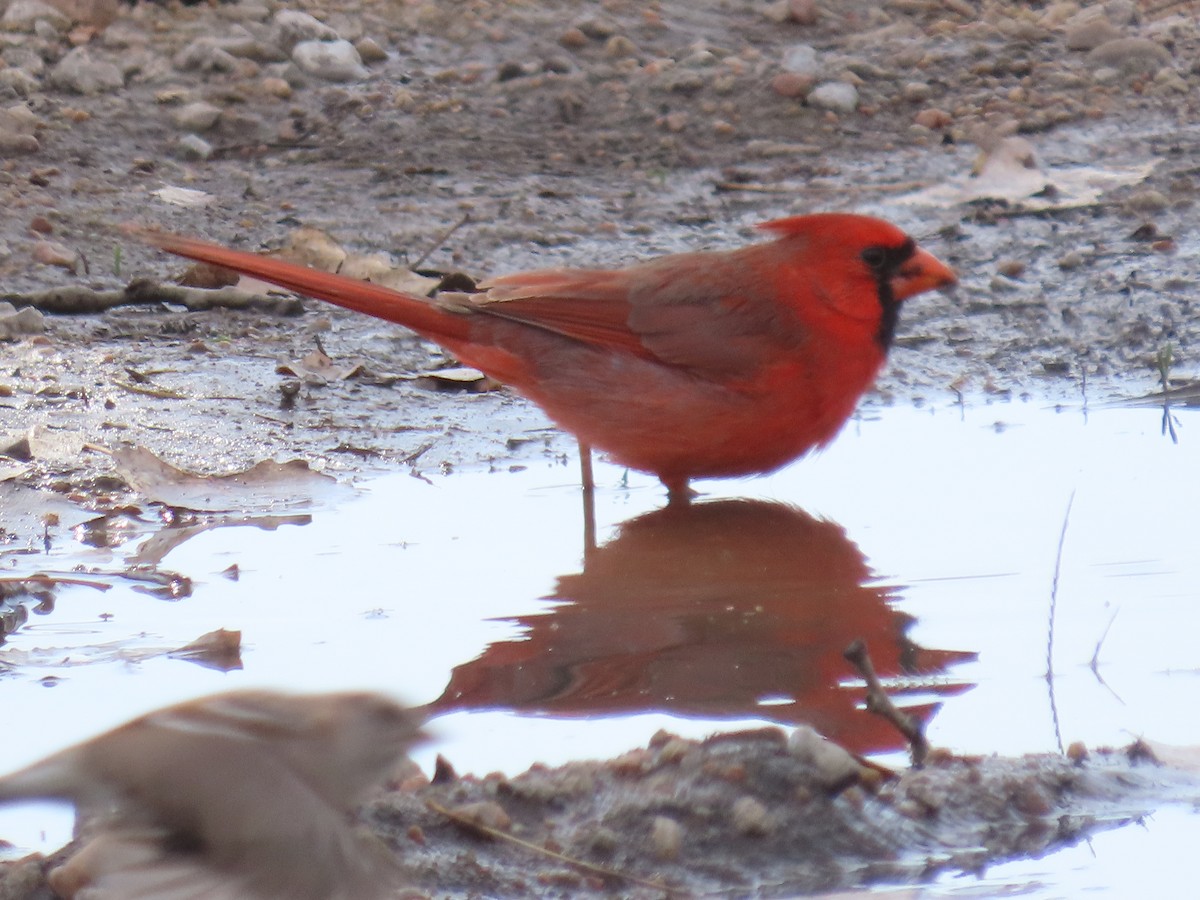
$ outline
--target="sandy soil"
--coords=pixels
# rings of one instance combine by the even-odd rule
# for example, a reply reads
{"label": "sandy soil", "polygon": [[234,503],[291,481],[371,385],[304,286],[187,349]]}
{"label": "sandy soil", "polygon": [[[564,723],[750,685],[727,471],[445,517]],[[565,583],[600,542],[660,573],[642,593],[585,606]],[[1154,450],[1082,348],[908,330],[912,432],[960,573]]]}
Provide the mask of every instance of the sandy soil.
{"label": "sandy soil", "polygon": [[[301,225],[319,227],[356,252],[390,252],[401,265],[430,253],[421,268],[481,275],[550,264],[611,265],[662,252],[722,246],[750,239],[754,222],[806,210],[851,208],[892,217],[962,275],[956,295],[924,297],[906,307],[888,371],[867,403],[916,402],[961,393],[1028,392],[1063,400],[1127,398],[1154,389],[1157,359],[1170,347],[1176,372],[1188,373],[1200,333],[1193,302],[1200,40],[1195,4],[894,0],[887,2],[538,2],[258,3],[234,4],[120,6],[105,28],[101,6],[75,6],[76,21],[12,22],[1,36],[0,92],[11,109],[0,118],[0,275],[7,298],[21,307],[67,286],[98,293],[123,289],[134,278],[166,279],[184,267],[121,236],[121,222],[153,223],[247,248],[276,246]],[[58,490],[99,508],[120,503],[129,490],[100,448],[128,441],[202,473],[244,468],[262,459],[300,457],[342,476],[367,468],[504,464],[569,447],[537,410],[504,392],[447,392],[412,375],[452,364],[436,349],[391,327],[307,302],[298,316],[261,309],[194,312],[156,303],[13,324],[0,347],[0,432],[7,483]],[[951,182],[963,200],[980,186],[967,178],[981,150],[1014,133],[1029,141],[1051,188],[1024,197],[1021,165],[1000,173],[997,198],[924,205],[906,195]],[[329,38],[307,22],[281,27],[280,9],[305,10],[358,48],[365,65],[340,82],[295,61],[294,32]],[[597,875],[522,879],[468,846],[479,879],[456,882],[450,893],[568,894],[609,884]],[[772,873],[781,891],[871,882],[869,863],[848,856],[826,874]],[[659,846],[675,878],[692,872],[694,889],[753,884],[745,872],[703,872]],[[318,342],[348,377],[282,374],[276,369],[313,351]],[[1072,206],[1083,166],[1111,176],[1141,173]],[[590,847],[644,870],[598,830]],[[204,192],[184,207],[161,198],[164,187]],[[1032,811],[1050,829],[1062,791]],[[1006,842],[996,855],[1033,851]],[[16,540],[34,537],[0,521]]]}

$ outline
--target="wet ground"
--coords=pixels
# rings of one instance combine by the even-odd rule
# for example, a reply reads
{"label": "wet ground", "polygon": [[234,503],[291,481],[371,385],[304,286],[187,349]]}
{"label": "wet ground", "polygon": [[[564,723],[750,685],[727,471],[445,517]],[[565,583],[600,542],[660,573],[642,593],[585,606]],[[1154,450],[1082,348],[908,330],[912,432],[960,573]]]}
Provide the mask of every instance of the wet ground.
{"label": "wet ground", "polygon": [[[1193,557],[1194,418],[1181,402],[1164,435],[1160,408],[1116,403],[1157,390],[1161,362],[1177,380],[1195,373],[1195,51],[1200,41],[1191,4],[1104,4],[1108,27],[1159,49],[1067,50],[1084,27],[1073,4],[819,4],[816,24],[777,18],[784,5],[604,4],[582,16],[574,5],[474,3],[315,8],[340,34],[387,50],[361,77],[335,85],[257,49],[196,70],[178,53],[198,37],[247,31],[272,47],[271,8],[247,4],[169,9],[139,4],[96,35],[66,29],[8,33],[9,84],[37,141],[4,161],[3,288],[20,306],[69,286],[92,298],[183,268],[119,237],[118,224],[136,219],[249,247],[278,243],[302,224],[324,228],[346,246],[439,270],[485,274],[558,263],[610,265],[655,253],[749,241],[753,222],[809,209],[850,208],[892,217],[961,273],[958,292],[909,303],[887,373],[834,447],[768,479],[702,485],[709,501],[676,522],[652,478],[601,467],[596,551],[585,555],[573,445],[519,398],[422,377],[452,362],[400,330],[308,303],[300,316],[269,308],[195,312],[154,304],[24,323],[0,348],[0,518],[7,578],[45,570],[81,580],[6,600],[3,681],[11,767],[163,703],[241,684],[306,689],[374,687],[432,707],[434,740],[419,760],[429,773],[439,752],[460,772],[517,774],[534,763],[617,757],[665,730],[695,739],[728,728],[807,722],[846,746],[903,769],[902,739],[856,707],[863,693],[841,650],[863,637],[892,691],[927,717],[933,744],[963,754],[1059,753],[1072,742],[1123,747],[1137,736],[1187,748],[1200,742],[1189,717],[1196,666],[1189,621],[1199,583]],[[1113,825],[1165,807],[1148,825],[1096,836],[1096,856],[1035,858],[1059,843],[1054,832],[988,856],[928,869],[932,897],[970,888],[1059,896],[1085,884],[1120,897],[1126,873],[1109,863],[1165,849],[1194,826],[1190,780],[1140,781],[1107,807],[1086,794],[1032,809],[1045,821],[1072,814]],[[1025,190],[1025,166],[999,168],[984,197],[969,173],[981,149],[1014,130],[1032,143],[1051,189]],[[121,88],[76,95],[49,75],[73,42],[124,67]],[[879,871],[848,852],[823,882],[777,872],[782,891],[921,878],[911,865]],[[689,858],[614,856],[635,875],[677,865],[667,882],[699,890],[748,884],[741,844],[721,878],[680,883]],[[580,883],[514,884],[497,861],[495,882],[458,883],[434,865],[415,876],[426,889],[571,893]],[[185,660],[169,653],[216,629],[241,631],[240,670],[220,654]],[[200,476],[297,458],[305,463],[218,487],[163,470],[144,450]],[[51,848],[64,827],[24,811],[0,832],[19,846]],[[856,86],[855,111],[822,109],[802,95],[822,81]],[[193,130],[177,113],[195,100],[218,108],[212,127]],[[818,51],[811,85],[789,85],[801,43]],[[180,207],[156,191],[181,187],[204,192],[202,206]],[[211,147],[207,158],[189,158],[178,143],[195,130]],[[31,47],[49,66],[20,66]]]}

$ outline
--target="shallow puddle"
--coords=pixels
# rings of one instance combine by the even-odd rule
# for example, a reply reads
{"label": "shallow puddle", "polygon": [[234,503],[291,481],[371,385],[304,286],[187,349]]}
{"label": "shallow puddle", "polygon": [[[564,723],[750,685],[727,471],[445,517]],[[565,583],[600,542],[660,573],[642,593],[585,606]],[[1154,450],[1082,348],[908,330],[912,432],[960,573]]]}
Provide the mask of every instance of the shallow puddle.
{"label": "shallow puddle", "polygon": [[[428,768],[440,752],[461,772],[520,771],[532,763],[617,755],[665,728],[691,737],[758,722],[808,722],[847,745],[903,766],[902,739],[857,706],[863,693],[841,651],[861,637],[896,698],[928,718],[931,742],[964,753],[1054,752],[1069,743],[1125,744],[1135,735],[1178,745],[1200,746],[1200,720],[1189,714],[1200,672],[1194,638],[1200,627],[1200,560],[1195,552],[1195,510],[1200,509],[1200,420],[1188,409],[1175,412],[1178,444],[1162,433],[1162,411],[1152,408],[1058,408],[1034,401],[977,402],[963,406],[867,408],[824,453],[765,479],[701,483],[702,501],[690,511],[663,510],[664,493],[654,479],[599,464],[596,548],[585,554],[576,461],[549,461],[517,471],[379,476],[346,501],[270,524],[202,528],[163,554],[160,567],[190,577],[192,595],[171,601],[120,582],[104,593],[81,586],[59,590],[52,612],[34,613],[0,650],[0,692],[6,713],[5,770],[165,703],[243,685],[315,690],[368,686],[432,708],[431,739],[418,756]],[[1142,829],[1128,827],[1047,859],[996,866],[986,878],[941,879],[929,897],[1018,889],[1029,897],[1098,892],[1120,897],[1129,875],[1115,860],[1142,858],[1148,845],[1166,850],[1199,824],[1193,816],[1168,809]],[[132,529],[129,541],[108,551],[59,538],[45,555],[6,557],[6,575],[100,565],[118,568],[158,538]],[[243,632],[242,668],[223,672],[161,654],[219,627]],[[24,848],[62,841],[70,819],[39,807],[5,811],[0,834]]]}

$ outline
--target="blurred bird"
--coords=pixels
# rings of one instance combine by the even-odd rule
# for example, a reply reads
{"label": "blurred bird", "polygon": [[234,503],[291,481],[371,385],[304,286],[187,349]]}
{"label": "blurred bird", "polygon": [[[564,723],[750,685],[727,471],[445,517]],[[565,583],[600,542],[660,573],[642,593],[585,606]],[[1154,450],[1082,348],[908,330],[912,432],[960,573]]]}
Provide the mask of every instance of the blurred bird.
{"label": "blurred bird", "polygon": [[49,876],[52,887],[63,896],[83,900],[213,900],[373,900],[396,890],[394,865],[384,846],[356,829],[348,813],[367,790],[383,781],[419,737],[419,716],[384,697],[369,693],[338,693],[305,696],[263,691],[245,691],[214,695],[155,711],[0,779],[0,802],[41,798],[73,801],[81,818],[85,846]]}

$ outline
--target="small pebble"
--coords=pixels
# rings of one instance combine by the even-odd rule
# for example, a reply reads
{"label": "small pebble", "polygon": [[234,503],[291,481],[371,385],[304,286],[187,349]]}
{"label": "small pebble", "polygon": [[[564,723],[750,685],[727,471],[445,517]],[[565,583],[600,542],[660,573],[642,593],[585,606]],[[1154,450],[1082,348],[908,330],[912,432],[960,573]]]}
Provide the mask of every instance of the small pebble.
{"label": "small pebble", "polygon": [[387,61],[389,57],[388,53],[373,39],[369,37],[363,37],[354,42],[354,47],[358,51],[361,61],[366,64],[381,63]]}
{"label": "small pebble", "polygon": [[953,118],[950,114],[943,110],[931,107],[919,111],[914,117],[914,123],[930,130],[943,130],[952,124]]}
{"label": "small pebble", "polygon": [[505,831],[511,827],[512,821],[510,817],[500,805],[493,801],[477,801],[453,807],[452,811],[456,816],[474,825],[501,831]]}
{"label": "small pebble", "polygon": [[310,40],[297,43],[292,51],[292,60],[301,71],[314,77],[329,81],[340,82],[356,81],[365,78],[369,74],[353,44],[344,40],[328,41]]}
{"label": "small pebble", "polygon": [[815,79],[819,76],[821,69],[817,52],[813,47],[807,44],[797,44],[788,48],[783,54],[781,60],[781,67],[784,71],[811,77]]}
{"label": "small pebble", "polygon": [[1004,259],[997,262],[997,271],[1006,277],[1014,279],[1018,278],[1024,273],[1026,266],[1023,261],[1015,259]]}
{"label": "small pebble", "polygon": [[211,129],[217,122],[221,114],[221,109],[207,102],[199,101],[184,105],[175,111],[172,118],[176,126],[182,130],[194,132],[202,132]]}
{"label": "small pebble", "polygon": [[733,824],[736,831],[741,834],[748,836],[765,836],[774,830],[776,823],[774,818],[762,803],[755,798],[744,795],[734,802],[732,809]]}
{"label": "small pebble", "polygon": [[1121,38],[1121,33],[1105,18],[1094,18],[1078,25],[1068,26],[1065,36],[1065,42],[1067,49],[1075,51],[1090,51],[1103,44]]}
{"label": "small pebble", "polygon": [[334,29],[307,13],[289,9],[281,9],[272,20],[270,41],[289,54],[302,41],[337,41],[340,37]]}
{"label": "small pebble", "polygon": [[177,145],[178,151],[181,158],[191,161],[206,161],[212,156],[213,148],[211,144],[196,134],[189,133],[181,137]]}
{"label": "small pebble", "polygon": [[565,30],[558,38],[558,43],[566,49],[577,50],[587,46],[589,42],[586,34],[579,27],[572,27]]}
{"label": "small pebble", "polygon": [[34,261],[41,264],[59,266],[74,271],[79,255],[61,243],[45,240],[39,240],[34,245],[32,253]]}
{"label": "small pebble", "polygon": [[286,99],[292,96],[293,90],[287,80],[279,77],[267,77],[262,80],[261,85],[264,92],[272,96],[282,99]]}
{"label": "small pebble", "polygon": [[857,89],[853,85],[843,82],[826,82],[815,87],[806,98],[808,105],[832,111],[845,113],[852,112],[857,108],[859,98]]}
{"label": "small pebble", "polygon": [[1057,260],[1057,265],[1064,270],[1072,270],[1080,267],[1084,262],[1084,257],[1082,253],[1076,250],[1072,250],[1065,254]]}
{"label": "small pebble", "polygon": [[788,748],[790,753],[813,767],[815,779],[825,788],[832,791],[838,790],[857,780],[862,767],[849,752],[839,745],[829,741],[809,726],[798,726],[788,737]]}
{"label": "small pebble", "polygon": [[670,861],[678,859],[681,853],[684,831],[682,825],[677,821],[665,816],[655,816],[651,828],[650,843],[653,854],[658,859],[664,861]]}
{"label": "small pebble", "polygon": [[1150,213],[1160,211],[1168,207],[1169,202],[1166,196],[1157,190],[1147,189],[1134,194],[1124,203],[1127,209],[1141,213]]}
{"label": "small pebble", "polygon": [[94,58],[85,46],[77,47],[66,54],[51,71],[49,78],[51,83],[60,88],[85,95],[114,91],[124,86],[125,80],[121,71],[114,63]]}
{"label": "small pebble", "polygon": [[906,83],[902,89],[902,93],[905,100],[915,103],[926,101],[932,94],[932,88],[928,83],[916,81]]}
{"label": "small pebble", "polygon": [[819,20],[819,11],[816,0],[788,0],[788,10],[791,21],[804,26],[816,25]]}
{"label": "small pebble", "polygon": [[816,83],[814,77],[794,72],[785,71],[779,73],[772,79],[771,88],[777,94],[784,97],[803,99],[811,92]]}
{"label": "small pebble", "polygon": [[45,22],[51,25],[55,31],[62,33],[67,31],[71,24],[70,18],[53,6],[40,0],[14,0],[8,6],[0,20],[0,27],[7,31],[24,32],[34,32],[38,22]]}
{"label": "small pebble", "polygon": [[1156,72],[1171,61],[1171,54],[1165,47],[1147,38],[1135,37],[1127,37],[1108,41],[1098,46],[1087,54],[1088,62],[1094,66],[1114,68],[1126,73]]}

